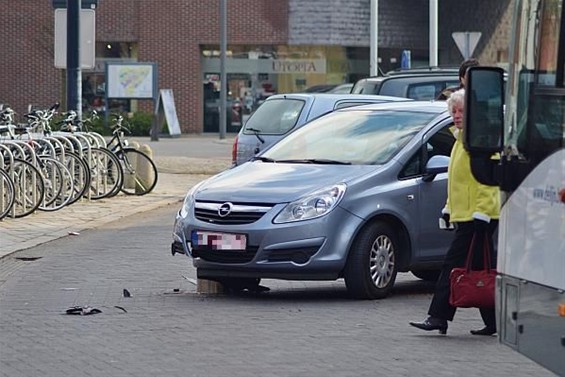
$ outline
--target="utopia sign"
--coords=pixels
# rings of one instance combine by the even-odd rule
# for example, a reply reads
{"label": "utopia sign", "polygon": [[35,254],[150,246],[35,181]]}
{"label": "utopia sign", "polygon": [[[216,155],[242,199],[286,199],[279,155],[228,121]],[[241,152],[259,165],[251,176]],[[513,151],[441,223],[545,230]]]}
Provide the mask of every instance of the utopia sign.
{"label": "utopia sign", "polygon": [[272,73],[326,73],[326,61],[322,59],[310,60],[305,59],[301,60],[271,60],[271,69]]}

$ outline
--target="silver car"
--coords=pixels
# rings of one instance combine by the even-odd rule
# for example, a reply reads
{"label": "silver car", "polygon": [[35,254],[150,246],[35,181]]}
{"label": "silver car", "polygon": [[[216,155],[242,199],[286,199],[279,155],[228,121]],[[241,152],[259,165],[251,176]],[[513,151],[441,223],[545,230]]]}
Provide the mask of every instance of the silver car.
{"label": "silver car", "polygon": [[220,173],[196,185],[188,192],[174,224],[172,252],[184,254],[190,258],[197,270],[197,277],[223,282],[227,287],[248,287],[258,285],[261,278],[297,280],[334,280],[343,277],[349,293],[353,298],[368,299],[383,298],[391,292],[398,272],[412,271],[415,275],[426,280],[435,280],[453,233],[438,229],[438,219],[446,199],[447,166],[454,139],[448,128],[453,124],[444,102],[413,102],[409,101],[354,107],[338,110],[317,119],[298,129],[249,162]]}
{"label": "silver car", "polygon": [[264,101],[250,117],[241,129],[234,142],[232,157],[233,166],[242,164],[291,132],[313,119],[336,109],[355,106],[394,101],[407,101],[407,98],[374,95],[366,96],[362,95],[319,93],[295,93],[291,94],[280,94],[271,96]]}

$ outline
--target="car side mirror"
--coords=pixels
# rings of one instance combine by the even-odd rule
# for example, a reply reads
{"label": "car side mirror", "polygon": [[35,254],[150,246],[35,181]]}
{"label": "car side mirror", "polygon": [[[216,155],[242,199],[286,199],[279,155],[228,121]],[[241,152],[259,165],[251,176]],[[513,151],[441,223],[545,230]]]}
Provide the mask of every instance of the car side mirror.
{"label": "car side mirror", "polygon": [[438,174],[447,172],[450,158],[446,156],[441,155],[437,155],[431,157],[428,161],[425,168],[425,172],[423,178],[422,178],[424,182],[431,182],[435,177]]}
{"label": "car side mirror", "polygon": [[503,138],[504,114],[504,70],[497,67],[484,67],[479,66],[468,69],[466,76],[464,135],[464,146],[472,157],[490,156],[502,150]]}
{"label": "car side mirror", "polygon": [[463,139],[465,148],[469,153],[470,159],[471,171],[476,180],[485,185],[499,185],[501,179],[498,160],[490,159],[495,154],[502,151],[504,134],[504,71],[497,67],[479,67],[471,67],[466,74],[465,111]]}

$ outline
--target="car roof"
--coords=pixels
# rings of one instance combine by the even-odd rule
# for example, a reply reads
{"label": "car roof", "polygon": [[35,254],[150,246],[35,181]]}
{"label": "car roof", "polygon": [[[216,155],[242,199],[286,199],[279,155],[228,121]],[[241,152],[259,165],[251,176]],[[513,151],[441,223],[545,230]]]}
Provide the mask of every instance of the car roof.
{"label": "car roof", "polygon": [[430,81],[435,81],[439,79],[448,78],[453,78],[458,79],[458,72],[444,72],[440,73],[429,74],[425,73],[412,73],[394,74],[387,76],[373,76],[358,80],[361,82],[363,81],[374,82],[379,82],[391,80],[413,80],[421,82]]}
{"label": "car roof", "polygon": [[343,93],[319,93],[315,92],[313,93],[295,93],[279,94],[273,95],[267,98],[266,101],[270,101],[280,99],[299,99],[303,100],[320,99],[324,99],[329,101],[344,100],[350,99],[351,100],[356,100],[365,101],[369,99],[384,101],[410,101],[410,99],[399,97],[380,95],[374,95]]}
{"label": "car roof", "polygon": [[439,74],[437,75],[446,74],[459,74],[459,67],[416,67],[418,68],[404,69],[398,69],[391,71],[387,72],[385,76],[394,76],[410,74],[417,74],[432,75]]}
{"label": "car roof", "polygon": [[440,114],[448,111],[447,105],[446,101],[407,101],[403,102],[389,102],[376,104],[372,104],[352,107],[336,110],[339,111],[346,111],[381,110],[396,110],[415,111],[430,112]]}

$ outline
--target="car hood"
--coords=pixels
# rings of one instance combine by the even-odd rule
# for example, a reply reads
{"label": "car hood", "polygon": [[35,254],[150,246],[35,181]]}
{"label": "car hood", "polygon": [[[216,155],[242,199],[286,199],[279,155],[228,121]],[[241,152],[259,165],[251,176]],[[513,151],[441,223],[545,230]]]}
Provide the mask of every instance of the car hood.
{"label": "car hood", "polygon": [[266,163],[259,161],[253,161],[239,166],[221,173],[209,179],[200,187],[195,195],[195,200],[208,201],[255,202],[268,203],[276,203],[293,201],[310,192],[334,184],[342,182],[347,183],[356,178],[377,170],[380,166],[360,165],[328,165],[277,163]]}

